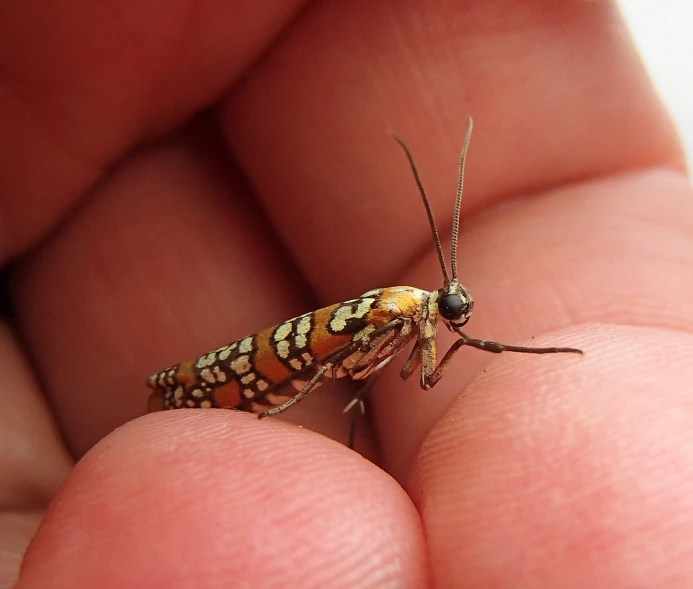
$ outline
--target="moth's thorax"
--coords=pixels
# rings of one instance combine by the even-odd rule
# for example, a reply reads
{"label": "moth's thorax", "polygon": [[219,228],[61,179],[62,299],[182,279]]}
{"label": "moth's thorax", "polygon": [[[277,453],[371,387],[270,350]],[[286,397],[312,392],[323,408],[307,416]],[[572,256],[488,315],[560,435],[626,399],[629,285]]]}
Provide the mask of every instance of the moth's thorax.
{"label": "moth's thorax", "polygon": [[370,316],[373,323],[382,325],[398,317],[405,317],[410,319],[415,323],[420,321],[432,293],[418,288],[407,286],[396,286],[369,291],[361,295],[361,299],[372,298],[376,299],[370,311]]}

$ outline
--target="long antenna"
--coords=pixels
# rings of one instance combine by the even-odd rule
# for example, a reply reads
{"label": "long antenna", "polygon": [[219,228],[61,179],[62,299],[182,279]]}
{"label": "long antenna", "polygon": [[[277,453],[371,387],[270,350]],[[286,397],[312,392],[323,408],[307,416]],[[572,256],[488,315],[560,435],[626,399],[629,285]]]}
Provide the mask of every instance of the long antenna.
{"label": "long antenna", "polygon": [[461,200],[463,191],[464,177],[467,153],[473,128],[473,119],[469,117],[468,129],[464,141],[460,159],[458,181],[454,211],[452,232],[451,241],[451,264],[453,280],[458,278],[457,248],[460,222],[461,204]]}
{"label": "long antenna", "polygon": [[[441,268],[444,278],[446,287],[450,281],[448,272],[446,266],[443,250],[431,205],[420,177],[416,164],[410,151],[407,145],[399,136],[392,132],[389,134],[397,141],[404,151],[408,160],[424,203],[435,244]],[[456,275],[455,265],[453,268],[454,277]]]}

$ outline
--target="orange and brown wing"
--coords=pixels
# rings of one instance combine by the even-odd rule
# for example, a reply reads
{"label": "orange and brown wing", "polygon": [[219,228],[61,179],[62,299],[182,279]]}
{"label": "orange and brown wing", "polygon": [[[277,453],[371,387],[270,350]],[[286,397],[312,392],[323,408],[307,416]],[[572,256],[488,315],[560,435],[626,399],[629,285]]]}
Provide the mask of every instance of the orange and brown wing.
{"label": "orange and brown wing", "polygon": [[291,384],[295,382],[294,390],[308,381],[325,360],[342,351],[369,325],[368,315],[377,304],[377,297],[368,297],[333,305],[292,319],[244,338],[206,354],[195,360],[185,362],[154,374],[148,380],[148,385],[154,389],[148,405],[149,411],[190,407],[223,407],[257,411],[280,403],[279,396],[285,399]]}
{"label": "orange and brown wing", "polygon": [[[402,316],[412,318],[423,292],[409,287],[395,288],[370,291],[359,298],[330,306],[286,321],[208,353],[195,360],[185,362],[154,374],[147,381],[153,389],[148,406],[149,411],[191,407],[211,407],[234,408],[255,412],[281,404],[300,391],[321,367],[333,360],[336,366],[324,378],[361,377],[368,373],[365,365],[358,366],[359,358],[369,350],[357,351],[354,345],[379,329],[386,329],[390,322]],[[401,347],[386,347],[379,336],[377,343],[381,346],[368,363],[371,369],[389,353],[397,353]]]}

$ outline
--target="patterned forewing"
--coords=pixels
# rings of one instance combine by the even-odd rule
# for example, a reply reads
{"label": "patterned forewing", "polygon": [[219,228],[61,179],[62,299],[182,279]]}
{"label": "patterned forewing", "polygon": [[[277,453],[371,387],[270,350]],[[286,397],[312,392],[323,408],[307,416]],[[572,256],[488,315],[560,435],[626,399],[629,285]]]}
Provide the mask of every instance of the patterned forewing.
{"label": "patterned forewing", "polygon": [[[147,382],[154,390],[150,398],[149,411],[190,407],[214,407],[235,408],[255,412],[281,404],[301,390],[321,366],[355,342],[363,340],[376,330],[401,315],[403,311],[385,296],[390,289],[371,291],[360,298],[333,305],[289,320],[222,347],[198,358],[169,368],[151,376]],[[373,342],[372,348],[356,352],[343,360],[326,374],[323,380],[345,376],[362,377],[376,367],[375,361],[381,362],[386,351],[391,355],[391,337],[383,339],[383,334]],[[367,356],[370,349],[372,360],[367,365],[359,366],[359,360]],[[379,352],[373,354],[376,344]]]}

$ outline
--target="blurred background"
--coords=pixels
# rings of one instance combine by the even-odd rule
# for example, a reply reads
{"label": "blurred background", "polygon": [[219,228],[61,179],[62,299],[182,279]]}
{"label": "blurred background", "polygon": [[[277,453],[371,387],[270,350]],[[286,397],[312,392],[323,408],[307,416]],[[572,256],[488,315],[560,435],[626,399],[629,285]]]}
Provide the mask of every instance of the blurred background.
{"label": "blurred background", "polygon": [[693,0],[620,0],[621,7],[652,78],[678,127],[687,151],[689,169],[693,171]]}

